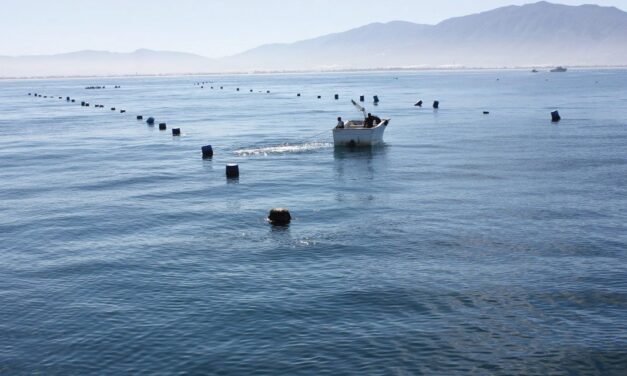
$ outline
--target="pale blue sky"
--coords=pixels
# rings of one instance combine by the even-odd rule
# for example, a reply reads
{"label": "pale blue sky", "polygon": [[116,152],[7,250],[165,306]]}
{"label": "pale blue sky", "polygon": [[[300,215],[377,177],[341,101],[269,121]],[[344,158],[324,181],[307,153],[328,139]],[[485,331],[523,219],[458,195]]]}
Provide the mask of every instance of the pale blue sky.
{"label": "pale blue sky", "polygon": [[[430,1],[418,0],[233,0],[226,1],[204,0],[2,0],[0,18],[0,55],[50,54],[87,49],[126,52],[141,48],[190,52],[210,57],[218,57],[239,52],[262,44],[274,42],[290,42],[357,27],[368,23],[401,20],[433,24],[450,17],[465,15],[507,5],[528,3],[533,1],[499,0],[477,0],[473,1],[445,0]],[[627,11],[627,0],[560,0],[562,4],[576,5],[593,2],[600,5],[611,5]]]}

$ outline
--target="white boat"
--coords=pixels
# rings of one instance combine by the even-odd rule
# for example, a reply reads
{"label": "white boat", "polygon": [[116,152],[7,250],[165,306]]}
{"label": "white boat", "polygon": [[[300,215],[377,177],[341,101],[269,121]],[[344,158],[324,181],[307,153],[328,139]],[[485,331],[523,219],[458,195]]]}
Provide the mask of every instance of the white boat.
{"label": "white boat", "polygon": [[337,127],[333,129],[334,146],[366,146],[375,145],[382,142],[384,132],[389,122],[389,119],[383,119],[380,123],[370,128],[364,128],[364,120],[351,120],[344,123],[344,128],[339,128]]}
{"label": "white boat", "polygon": [[562,72],[566,72],[567,70],[568,69],[561,66],[559,66],[555,68],[550,70],[550,72],[554,72],[552,73],[559,72],[557,73]]}
{"label": "white boat", "polygon": [[[371,127],[364,127],[364,120],[350,120],[343,123],[343,127],[338,126],[333,129],[334,146],[369,146],[378,144],[383,142],[383,134],[389,123],[390,119],[382,119],[379,123],[375,124]],[[353,105],[359,109],[365,115],[366,111],[354,101],[352,101]]]}

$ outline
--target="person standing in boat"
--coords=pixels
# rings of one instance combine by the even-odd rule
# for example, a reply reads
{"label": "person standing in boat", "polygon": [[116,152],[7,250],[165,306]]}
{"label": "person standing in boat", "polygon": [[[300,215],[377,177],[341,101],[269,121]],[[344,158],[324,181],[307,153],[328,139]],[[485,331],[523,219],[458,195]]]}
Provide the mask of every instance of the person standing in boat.
{"label": "person standing in boat", "polygon": [[339,117],[337,118],[338,122],[336,128],[344,128],[344,123],[341,117]]}
{"label": "person standing in boat", "polygon": [[372,128],[377,125],[381,122],[381,119],[379,117],[375,116],[370,113],[368,113],[368,115],[364,123],[364,128]]}
{"label": "person standing in boat", "polygon": [[374,120],[372,115],[370,114],[372,113],[368,113],[366,118],[364,121],[364,128],[372,128],[373,126],[373,122]]}

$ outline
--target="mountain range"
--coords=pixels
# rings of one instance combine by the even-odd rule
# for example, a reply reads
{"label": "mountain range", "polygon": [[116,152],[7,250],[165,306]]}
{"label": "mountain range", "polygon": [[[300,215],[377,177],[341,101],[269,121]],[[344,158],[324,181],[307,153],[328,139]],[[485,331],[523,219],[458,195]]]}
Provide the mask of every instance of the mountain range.
{"label": "mountain range", "polygon": [[130,53],[88,51],[46,56],[0,57],[0,77],[153,74],[169,74],[270,71],[337,70],[348,69],[478,67],[492,68],[566,65],[587,66],[627,66],[627,13],[617,8],[592,5],[571,6],[541,2],[520,6],[508,6],[477,14],[449,19],[435,25],[427,25],[401,21],[369,24],[355,29],[288,44],[267,44],[230,57],[212,59],[188,53],[140,50]]}

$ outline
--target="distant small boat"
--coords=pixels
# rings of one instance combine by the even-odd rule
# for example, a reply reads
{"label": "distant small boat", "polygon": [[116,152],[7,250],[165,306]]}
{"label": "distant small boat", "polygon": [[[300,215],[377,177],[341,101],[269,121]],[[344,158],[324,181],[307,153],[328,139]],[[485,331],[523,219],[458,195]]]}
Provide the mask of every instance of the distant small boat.
{"label": "distant small boat", "polygon": [[[334,146],[369,146],[378,144],[383,142],[383,134],[389,123],[390,119],[382,119],[370,128],[364,127],[364,120],[351,120],[344,122],[343,127],[334,127],[333,132]],[[352,101],[353,105],[366,115],[365,109],[357,104],[355,101]]]}
{"label": "distant small boat", "polygon": [[534,69],[530,72],[534,73],[538,73],[538,70],[536,69]]}
{"label": "distant small boat", "polygon": [[550,71],[551,72],[566,72],[567,70],[568,69],[561,66],[559,66],[555,68]]}

